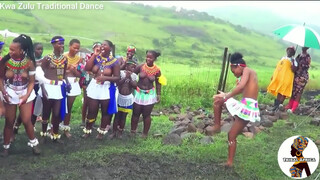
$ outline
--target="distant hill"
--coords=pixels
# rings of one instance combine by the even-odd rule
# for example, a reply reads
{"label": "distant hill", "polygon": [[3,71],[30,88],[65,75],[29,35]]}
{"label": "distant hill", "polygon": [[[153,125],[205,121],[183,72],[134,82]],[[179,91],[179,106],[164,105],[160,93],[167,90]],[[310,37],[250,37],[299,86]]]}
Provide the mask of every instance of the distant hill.
{"label": "distant hill", "polygon": [[[305,23],[298,20],[290,19],[286,17],[281,16],[268,9],[266,9],[255,7],[256,8],[241,6],[235,6],[229,5],[231,6],[218,7],[205,10],[210,15],[222,19],[236,25],[240,25],[247,28],[264,34],[268,36],[274,37],[272,32],[276,29],[284,25],[291,24],[301,24]],[[311,54],[315,60],[320,62],[320,50],[309,49]],[[320,27],[316,25],[312,24],[306,24],[310,27],[320,34]],[[278,43],[290,44],[291,43],[281,42]]]}
{"label": "distant hill", "polygon": [[[126,46],[132,44],[136,45],[138,52],[138,58],[142,61],[145,57],[145,50],[150,49],[157,49],[162,51],[162,60],[185,64],[200,65],[205,65],[209,62],[216,63],[220,63],[224,47],[228,47],[230,53],[238,51],[243,53],[247,61],[256,66],[265,66],[274,67],[279,58],[285,54],[285,46],[281,40],[256,32],[242,26],[236,25],[202,12],[183,10],[177,12],[175,8],[165,8],[146,6],[139,4],[126,4],[111,2],[98,2],[104,4],[104,10],[12,10],[1,10],[0,17],[0,29],[8,29],[13,32],[26,33],[32,36],[35,41],[39,41],[45,43],[45,52],[51,52],[52,47],[49,42],[54,35],[63,35],[66,39],[66,45],[73,38],[80,38],[82,46],[90,48],[93,41],[108,39],[112,41],[116,44],[116,54],[124,55]],[[270,21],[260,22],[259,26],[263,26]],[[235,17],[240,21],[243,17]],[[64,1],[58,3],[73,3]],[[87,1],[88,5],[93,2]],[[265,28],[274,28],[265,26]],[[10,37],[7,41],[12,40]]]}

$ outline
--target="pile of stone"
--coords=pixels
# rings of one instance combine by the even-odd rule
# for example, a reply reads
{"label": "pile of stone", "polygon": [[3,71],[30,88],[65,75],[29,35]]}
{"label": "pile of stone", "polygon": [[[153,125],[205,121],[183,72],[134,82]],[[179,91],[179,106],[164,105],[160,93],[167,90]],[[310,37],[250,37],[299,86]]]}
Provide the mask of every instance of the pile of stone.
{"label": "pile of stone", "polygon": [[[165,138],[164,136],[163,143],[166,144],[181,144],[182,140],[186,138],[195,138],[197,137],[196,133],[200,133],[206,135],[200,141],[204,144],[209,144],[213,142],[212,136],[214,135],[213,129],[214,123],[214,118],[213,114],[208,112],[202,108],[193,111],[186,107],[185,113],[181,113],[181,105],[173,105],[168,109],[164,109],[159,112],[153,112],[152,115],[157,115],[164,114],[169,116],[169,120],[173,122],[174,124],[171,130]],[[264,105],[261,105],[260,109],[261,113],[261,121],[254,123],[248,123],[242,132],[246,137],[253,138],[255,134],[260,132],[274,125],[272,124],[280,119],[284,120],[288,119],[288,113],[284,112],[284,108],[280,111],[276,113],[271,111],[272,107]],[[229,132],[233,124],[234,120],[232,116],[231,117],[225,108],[222,113],[221,130],[223,132]]]}

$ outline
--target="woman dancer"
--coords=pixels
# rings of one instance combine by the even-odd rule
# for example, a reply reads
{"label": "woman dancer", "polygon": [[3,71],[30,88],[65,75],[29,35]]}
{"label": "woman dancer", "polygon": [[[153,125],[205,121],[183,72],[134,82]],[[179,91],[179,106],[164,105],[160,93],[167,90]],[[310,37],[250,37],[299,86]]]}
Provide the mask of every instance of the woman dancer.
{"label": "woman dancer", "polygon": [[[64,38],[60,36],[56,36],[52,38],[51,43],[53,47],[53,53],[48,55],[44,57],[41,64],[41,68],[39,67],[37,68],[37,79],[40,74],[49,80],[49,83],[39,78],[39,82],[42,83],[41,90],[40,88],[39,93],[42,97],[43,103],[43,113],[42,130],[40,133],[43,142],[46,136],[50,136],[51,139],[55,142],[63,143],[60,141],[59,128],[59,124],[62,119],[63,121],[66,111],[66,106],[65,101],[66,95],[66,91],[70,91],[71,87],[66,77],[67,63],[67,57],[63,55],[64,45]],[[52,118],[51,122],[53,127],[51,133],[47,132],[48,123],[51,112],[52,112]],[[66,84],[64,81],[67,81],[67,86]],[[43,72],[38,72],[39,71],[43,70]]]}
{"label": "woman dancer", "polygon": [[71,137],[70,130],[71,129],[69,125],[70,123],[72,107],[75,100],[77,96],[81,94],[81,90],[79,82],[80,76],[81,78],[81,72],[77,69],[80,69],[78,67],[81,61],[82,61],[80,56],[76,54],[78,54],[80,47],[80,41],[77,39],[72,39],[69,44],[69,52],[65,54],[68,60],[68,64],[66,72],[66,75],[70,84],[71,84],[71,89],[70,93],[67,93],[67,101],[68,113],[67,113],[64,121],[62,125],[61,123],[60,126],[61,130],[63,130],[66,137],[69,138]]}
{"label": "woman dancer", "polygon": [[109,89],[112,83],[116,83],[120,78],[120,67],[117,59],[113,57],[110,53],[113,47],[113,42],[106,40],[102,42],[100,49],[96,49],[93,55],[87,63],[84,70],[90,71],[94,74],[94,78],[91,81],[87,88],[87,93],[89,106],[89,110],[86,121],[86,126],[83,130],[85,134],[82,136],[85,138],[91,134],[92,130],[92,126],[96,119],[99,108],[99,104],[101,107],[101,114],[102,114],[100,127],[96,130],[98,131],[97,139],[102,139],[104,134],[105,135],[108,131],[111,125],[107,126],[111,120],[111,115],[108,114],[110,95]]}
{"label": "woman dancer", "polygon": [[[133,112],[131,122],[131,133],[133,136],[136,134],[136,130],[138,125],[138,121],[141,114],[142,114],[143,118],[144,125],[142,137],[145,138],[147,137],[151,124],[151,113],[155,103],[160,102],[161,92],[161,84],[166,85],[164,84],[165,78],[161,74],[160,68],[156,65],[154,63],[161,54],[153,50],[147,50],[146,53],[146,63],[140,65],[135,69],[135,73],[139,75],[139,80],[136,89],[134,93],[134,97]],[[154,85],[155,81],[156,91]]]}
{"label": "woman dancer", "polygon": [[5,102],[6,114],[5,114],[4,143],[4,150],[2,154],[4,156],[8,156],[8,151],[10,147],[10,138],[12,137],[13,129],[13,125],[15,120],[17,107],[18,105],[22,121],[25,127],[29,140],[28,145],[32,147],[34,155],[39,155],[40,151],[38,147],[39,142],[38,141],[34,134],[34,129],[31,120],[32,106],[32,102],[35,98],[35,94],[33,89],[35,80],[35,63],[33,47],[31,38],[26,35],[22,34],[14,39],[10,46],[9,53],[1,60],[0,65],[0,89],[3,95]]}

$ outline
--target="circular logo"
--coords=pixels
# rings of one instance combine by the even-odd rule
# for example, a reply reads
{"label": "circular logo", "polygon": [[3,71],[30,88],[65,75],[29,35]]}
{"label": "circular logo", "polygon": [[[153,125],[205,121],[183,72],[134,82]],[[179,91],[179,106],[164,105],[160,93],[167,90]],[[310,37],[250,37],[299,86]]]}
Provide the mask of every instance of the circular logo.
{"label": "circular logo", "polygon": [[278,153],[278,163],[283,173],[290,177],[294,179],[301,179],[305,178],[309,176],[317,169],[319,162],[319,152],[317,147],[315,143],[309,138],[305,136],[292,136],[284,141],[280,147]]}

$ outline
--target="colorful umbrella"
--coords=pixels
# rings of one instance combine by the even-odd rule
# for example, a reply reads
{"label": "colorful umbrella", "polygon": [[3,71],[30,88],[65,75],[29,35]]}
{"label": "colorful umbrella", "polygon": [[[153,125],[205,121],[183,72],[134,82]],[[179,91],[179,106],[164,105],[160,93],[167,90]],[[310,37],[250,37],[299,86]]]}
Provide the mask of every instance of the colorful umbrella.
{"label": "colorful umbrella", "polygon": [[311,48],[320,49],[320,37],[318,33],[314,30],[311,28],[304,25],[303,26],[299,25],[285,25],[272,32],[284,40],[298,45],[302,47],[307,47]]}

